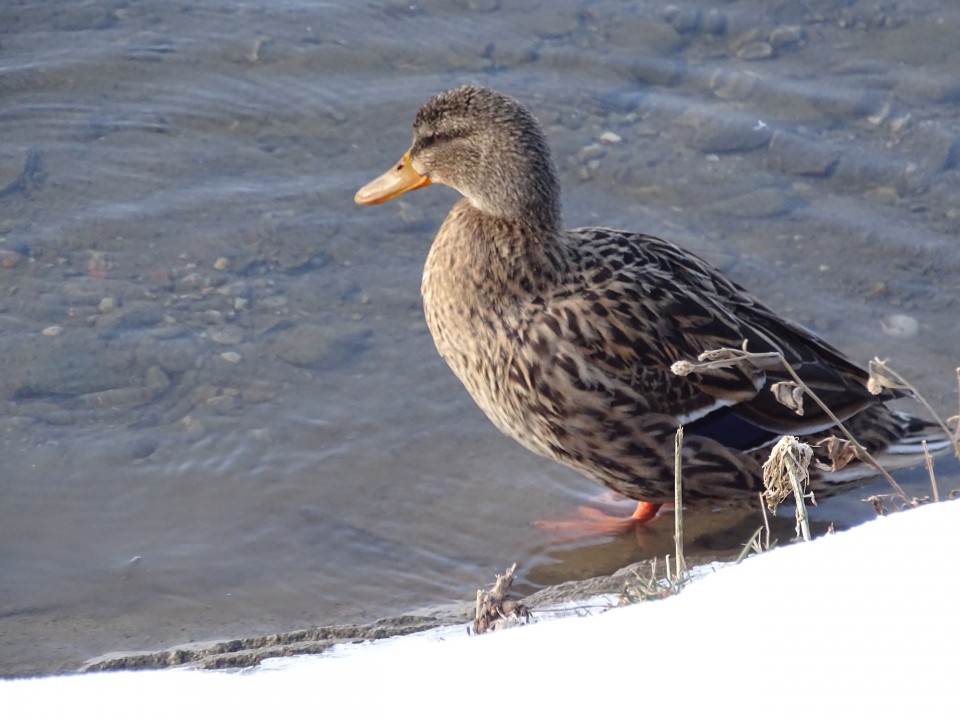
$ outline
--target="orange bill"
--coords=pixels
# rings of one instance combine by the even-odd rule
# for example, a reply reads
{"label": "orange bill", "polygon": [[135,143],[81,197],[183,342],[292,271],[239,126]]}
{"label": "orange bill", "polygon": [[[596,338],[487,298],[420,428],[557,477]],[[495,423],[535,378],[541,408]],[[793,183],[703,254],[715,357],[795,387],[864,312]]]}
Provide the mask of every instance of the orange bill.
{"label": "orange bill", "polygon": [[420,175],[413,167],[410,158],[409,149],[395,166],[357,191],[354,199],[357,204],[376,204],[386,202],[403,193],[423,187],[431,183],[429,176]]}

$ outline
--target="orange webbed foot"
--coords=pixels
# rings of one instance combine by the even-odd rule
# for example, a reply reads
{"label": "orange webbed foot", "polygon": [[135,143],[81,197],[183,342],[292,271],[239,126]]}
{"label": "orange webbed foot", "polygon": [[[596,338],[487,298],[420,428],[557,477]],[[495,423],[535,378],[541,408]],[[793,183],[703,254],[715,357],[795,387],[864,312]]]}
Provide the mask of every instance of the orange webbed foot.
{"label": "orange webbed foot", "polygon": [[610,514],[594,507],[584,506],[577,507],[577,517],[538,521],[536,525],[539,529],[563,535],[567,539],[583,538],[600,535],[620,535],[632,531],[638,531],[656,517],[661,504],[640,501],[634,513],[627,517]]}

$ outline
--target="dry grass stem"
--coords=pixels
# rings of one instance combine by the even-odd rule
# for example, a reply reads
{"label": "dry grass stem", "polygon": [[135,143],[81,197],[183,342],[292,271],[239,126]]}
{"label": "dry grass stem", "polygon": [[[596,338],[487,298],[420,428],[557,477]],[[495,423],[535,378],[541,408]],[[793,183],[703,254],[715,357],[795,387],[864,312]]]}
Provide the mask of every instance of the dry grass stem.
{"label": "dry grass stem", "polygon": [[763,493],[758,493],[764,525],[765,534],[764,545],[764,551],[769,550],[771,546],[771,533],[768,514],[766,508]]}
{"label": "dry grass stem", "polygon": [[476,613],[472,629],[475,634],[480,634],[493,630],[503,629],[529,621],[530,615],[529,609],[519,601],[510,600],[506,597],[515,578],[516,562],[502,575],[497,575],[493,588],[489,591],[478,589],[476,601]]}
{"label": "dry grass stem", "polygon": [[934,502],[940,502],[939,490],[934,471],[934,461],[932,456],[928,450],[926,441],[923,439],[922,444],[924,452],[924,463],[929,475],[933,496]]}
{"label": "dry grass stem", "polygon": [[648,566],[648,572],[642,574],[637,571],[633,571],[634,579],[626,583],[620,595],[619,604],[624,605],[669,597],[678,593],[682,586],[686,582],[686,578],[682,579],[671,577],[669,569],[669,557],[667,561],[667,568],[663,577],[658,577],[656,558],[652,558]]}
{"label": "dry grass stem", "polygon": [[[952,423],[955,431],[950,435],[956,448],[960,448],[960,409],[958,409],[958,414],[947,419],[948,424]],[[956,368],[956,372],[958,387],[958,402],[960,402],[960,367]]]}
{"label": "dry grass stem", "polygon": [[661,598],[676,594],[689,579],[683,546],[682,460],[683,435],[683,427],[678,427],[675,438],[675,515],[675,528],[674,537],[676,553],[672,572],[669,554],[665,558],[665,569],[663,577],[658,577],[656,557],[651,560],[649,574],[644,574],[634,571],[634,580],[625,584],[620,596],[620,605],[628,604]]}
{"label": "dry grass stem", "polygon": [[764,527],[759,527],[753,534],[744,546],[734,562],[737,564],[741,562],[749,556],[751,551],[757,555],[763,554],[765,551],[760,541],[760,537]]}
{"label": "dry grass stem", "polygon": [[[906,391],[925,408],[927,412],[941,428],[953,445],[955,455],[960,459],[960,415],[943,420],[936,412],[918,389],[895,370],[887,365],[888,361],[875,358],[869,362],[868,368],[870,375],[867,388],[874,394],[879,394],[884,389]],[[958,385],[960,385],[960,368],[957,368]],[[953,430],[949,426],[950,422],[954,425]]]}
{"label": "dry grass stem", "polygon": [[805,490],[809,480],[809,466],[813,456],[813,450],[808,444],[799,442],[795,437],[783,436],[772,449],[769,459],[763,464],[763,480],[767,489],[764,495],[768,507],[774,512],[777,506],[792,493],[796,504],[797,534],[807,541],[811,539],[805,500]]}
{"label": "dry grass stem", "polygon": [[675,560],[675,575],[679,578],[686,574],[687,569],[683,546],[683,518],[682,495],[682,460],[683,430],[682,426],[677,429],[675,440],[675,531],[674,535],[676,555]]}
{"label": "dry grass stem", "polygon": [[[870,503],[877,515],[884,516],[891,512],[899,512],[911,508],[919,507],[933,502],[932,498],[926,496],[921,498],[916,497],[905,499],[894,494],[881,494],[868,497],[863,501]],[[952,492],[949,499],[953,499],[953,494]]]}
{"label": "dry grass stem", "polygon": [[790,374],[796,384],[820,407],[856,450],[858,457],[871,466],[887,481],[896,493],[906,500],[908,496],[894,479],[852,435],[830,408],[807,386],[780,352],[752,353],[746,350],[747,341],[744,341],[742,349],[726,348],[701,353],[698,357],[698,363],[683,361],[676,362],[670,367],[675,374],[684,375],[696,372],[727,367],[741,363],[747,363],[761,369],[767,369],[779,364]]}

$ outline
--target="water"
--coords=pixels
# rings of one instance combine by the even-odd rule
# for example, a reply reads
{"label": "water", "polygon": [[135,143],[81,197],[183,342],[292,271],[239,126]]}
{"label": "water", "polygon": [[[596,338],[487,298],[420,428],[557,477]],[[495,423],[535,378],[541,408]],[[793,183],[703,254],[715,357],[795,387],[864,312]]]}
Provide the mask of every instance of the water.
{"label": "water", "polygon": [[[519,96],[544,121],[560,167],[569,225],[608,224],[666,236],[703,255],[785,314],[821,332],[858,360],[889,356],[946,415],[955,412],[960,262],[958,139],[960,135],[959,12],[946,0],[897,3],[804,1],[699,3],[537,2],[507,7],[496,2],[350,3],[147,2],[39,3],[0,9],[0,355],[5,361],[0,386],[0,674],[55,672],[107,651],[160,649],[176,643],[363,620],[467,598],[511,562],[519,561],[525,588],[604,572],[671,548],[669,522],[653,526],[644,536],[561,544],[533,527],[536,519],[563,515],[596,492],[587,480],[527,453],[492,429],[434,352],[419,306],[419,273],[431,239],[455,194],[432,187],[379,208],[354,207],[352,193],[406,150],[414,111],[434,92],[469,80]],[[688,519],[688,551],[703,557],[733,553],[758,524],[758,517],[722,513]],[[885,488],[879,483],[820,505],[814,518],[843,527],[872,515],[860,499]],[[893,314],[915,319],[917,332],[884,332]],[[927,494],[923,471],[897,475],[916,494]],[[946,458],[937,465],[946,487],[958,485],[955,467]]]}

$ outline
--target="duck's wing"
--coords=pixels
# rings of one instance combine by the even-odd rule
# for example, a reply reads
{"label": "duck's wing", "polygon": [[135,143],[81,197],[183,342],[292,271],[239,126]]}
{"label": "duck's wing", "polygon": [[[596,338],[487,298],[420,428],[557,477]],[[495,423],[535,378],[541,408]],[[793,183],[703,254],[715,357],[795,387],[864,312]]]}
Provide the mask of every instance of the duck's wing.
{"label": "duck's wing", "polygon": [[[540,322],[563,339],[565,352],[579,354],[581,363],[600,369],[608,384],[607,392],[642,398],[650,412],[670,414],[686,424],[721,411],[757,428],[777,433],[806,434],[834,425],[815,403],[806,401],[802,417],[778,402],[770,388],[775,383],[793,379],[780,365],[741,364],[679,377],[669,369],[676,360],[694,360],[707,350],[746,347],[752,353],[779,352],[807,385],[842,420],[878,400],[866,390],[866,373],[813,333],[776,315],[752,296],[697,257],[668,242],[648,236],[593,228],[572,231],[569,237],[578,279],[546,302]],[[557,361],[577,363],[577,359],[565,360],[561,352]]]}

